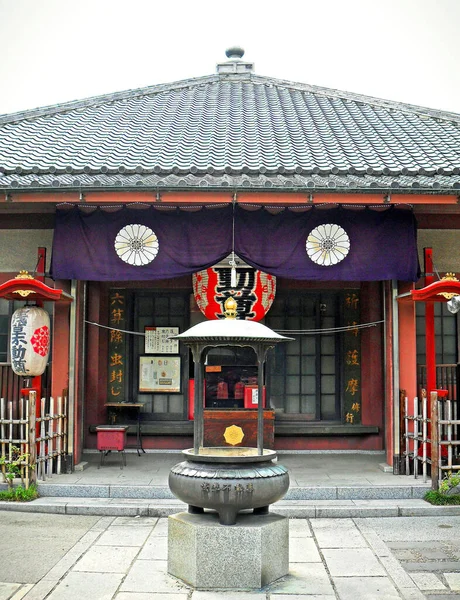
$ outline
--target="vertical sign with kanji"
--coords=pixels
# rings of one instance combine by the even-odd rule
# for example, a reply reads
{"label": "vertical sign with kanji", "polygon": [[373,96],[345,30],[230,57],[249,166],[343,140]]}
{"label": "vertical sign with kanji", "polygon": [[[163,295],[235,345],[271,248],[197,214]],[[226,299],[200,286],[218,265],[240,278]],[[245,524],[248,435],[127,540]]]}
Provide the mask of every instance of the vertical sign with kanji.
{"label": "vertical sign with kanji", "polygon": [[107,400],[109,403],[114,402],[121,402],[125,400],[125,386],[126,364],[127,355],[126,350],[126,335],[123,330],[126,330],[126,294],[124,290],[114,289],[109,291],[109,328],[108,361],[108,383]]}
{"label": "vertical sign with kanji", "polygon": [[344,334],[343,355],[344,365],[344,388],[343,392],[344,402],[344,419],[346,424],[361,424],[361,338],[360,329],[357,327],[360,322],[360,295],[359,290],[346,290],[343,294],[343,310],[344,324],[347,328]]}

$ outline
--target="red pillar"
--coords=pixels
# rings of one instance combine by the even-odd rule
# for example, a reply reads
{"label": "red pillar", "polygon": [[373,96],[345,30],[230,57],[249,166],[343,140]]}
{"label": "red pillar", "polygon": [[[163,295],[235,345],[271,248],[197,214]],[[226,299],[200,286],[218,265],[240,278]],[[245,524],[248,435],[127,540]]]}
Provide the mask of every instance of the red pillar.
{"label": "red pillar", "polygon": [[[430,393],[436,389],[436,356],[434,316],[434,302],[425,302],[425,330],[426,352],[427,389],[427,396],[430,400]],[[425,287],[434,282],[432,248],[424,248],[424,255]]]}

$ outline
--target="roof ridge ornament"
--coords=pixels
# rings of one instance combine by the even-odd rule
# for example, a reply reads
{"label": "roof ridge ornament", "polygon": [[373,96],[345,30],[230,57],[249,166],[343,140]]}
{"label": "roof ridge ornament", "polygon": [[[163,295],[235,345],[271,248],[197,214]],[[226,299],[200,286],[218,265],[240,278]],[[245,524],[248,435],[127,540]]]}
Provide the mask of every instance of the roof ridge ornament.
{"label": "roof ridge ornament", "polygon": [[232,46],[225,51],[228,61],[216,64],[217,73],[222,74],[235,74],[252,73],[254,69],[254,63],[248,62],[241,60],[245,53],[244,49],[238,46]]}

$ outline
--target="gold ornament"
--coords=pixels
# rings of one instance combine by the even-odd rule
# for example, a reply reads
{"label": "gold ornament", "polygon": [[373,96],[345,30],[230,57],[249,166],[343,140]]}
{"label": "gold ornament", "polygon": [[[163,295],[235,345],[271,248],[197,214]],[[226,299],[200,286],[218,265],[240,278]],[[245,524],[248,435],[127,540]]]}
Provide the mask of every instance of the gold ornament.
{"label": "gold ornament", "polygon": [[[443,281],[453,281],[457,282],[459,281],[456,277],[454,273],[446,273],[446,275],[440,279]],[[459,295],[456,293],[450,293],[445,292],[437,294],[444,297],[448,300],[452,299],[453,297]]]}
{"label": "gold ornament", "polygon": [[227,443],[234,446],[242,442],[244,437],[244,433],[241,427],[234,425],[227,427],[224,433],[224,438]]}

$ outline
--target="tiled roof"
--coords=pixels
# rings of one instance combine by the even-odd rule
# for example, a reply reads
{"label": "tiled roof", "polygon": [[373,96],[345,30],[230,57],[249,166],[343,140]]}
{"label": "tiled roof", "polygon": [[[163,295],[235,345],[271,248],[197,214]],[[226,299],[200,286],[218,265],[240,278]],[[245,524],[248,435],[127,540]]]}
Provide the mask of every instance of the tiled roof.
{"label": "tiled roof", "polygon": [[298,84],[250,74],[233,75],[221,74],[125,92],[0,117],[0,188],[45,189],[129,189],[236,188],[240,189],[351,190],[387,190],[447,192],[460,188],[460,115],[416,107],[313,86]]}

